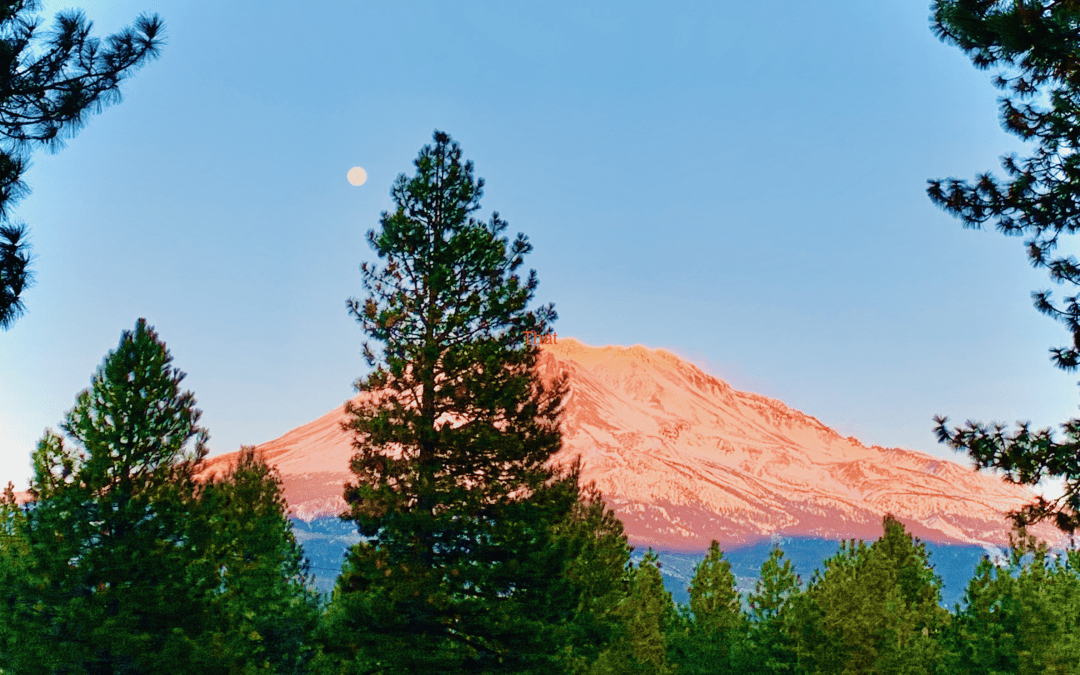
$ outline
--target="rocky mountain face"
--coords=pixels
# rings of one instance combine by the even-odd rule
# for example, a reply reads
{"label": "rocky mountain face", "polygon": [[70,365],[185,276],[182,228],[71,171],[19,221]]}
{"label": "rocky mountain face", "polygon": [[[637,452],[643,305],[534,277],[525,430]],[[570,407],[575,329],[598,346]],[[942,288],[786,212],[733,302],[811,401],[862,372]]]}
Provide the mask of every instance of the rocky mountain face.
{"label": "rocky mountain face", "polygon": [[[554,460],[562,463],[581,456],[584,480],[594,482],[625,525],[631,543],[672,551],[702,552],[714,538],[727,550],[781,537],[877,539],[884,513],[892,513],[922,540],[943,544],[1002,546],[1008,542],[1009,524],[1003,514],[1034,499],[1031,491],[948,461],[900,448],[866,447],[851,437],[844,438],[816,419],[762,395],[740,392],[669,352],[641,347],[593,347],[562,337],[557,344],[544,345],[539,366],[545,379],[567,370],[572,388],[565,405],[564,448]],[[345,419],[343,406],[258,448],[280,470],[292,515],[307,523],[343,512],[342,486],[352,478],[347,467],[354,448],[339,424]],[[211,458],[208,471],[223,470],[232,454]],[[1036,533],[1053,542],[1060,537],[1047,526]]]}

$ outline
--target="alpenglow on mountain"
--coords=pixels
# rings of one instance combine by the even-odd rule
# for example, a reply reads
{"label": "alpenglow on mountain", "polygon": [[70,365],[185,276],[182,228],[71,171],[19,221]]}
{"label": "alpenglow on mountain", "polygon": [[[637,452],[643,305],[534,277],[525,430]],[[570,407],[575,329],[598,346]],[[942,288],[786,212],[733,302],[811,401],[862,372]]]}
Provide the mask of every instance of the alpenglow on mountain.
{"label": "alpenglow on mountain", "polygon": [[[641,347],[593,347],[562,337],[557,344],[545,345],[538,365],[545,380],[567,370],[571,389],[564,408],[564,447],[555,460],[564,463],[581,456],[584,482],[594,481],[624,524],[632,544],[674,551],[702,551],[713,538],[729,549],[775,537],[856,538],[872,540],[880,536],[882,515],[892,513],[922,540],[945,544],[1006,545],[1011,525],[1003,514],[1033,500],[1032,491],[945,460],[898,448],[866,447],[851,437],[843,437],[817,420],[768,397],[739,391],[669,352]],[[292,516],[306,521],[335,516],[344,511],[343,485],[353,478],[347,467],[354,451],[349,437],[341,428],[344,406],[258,447],[280,471]],[[208,471],[221,471],[236,453],[210,458]],[[1059,536],[1047,527],[1035,531],[1052,542]]]}

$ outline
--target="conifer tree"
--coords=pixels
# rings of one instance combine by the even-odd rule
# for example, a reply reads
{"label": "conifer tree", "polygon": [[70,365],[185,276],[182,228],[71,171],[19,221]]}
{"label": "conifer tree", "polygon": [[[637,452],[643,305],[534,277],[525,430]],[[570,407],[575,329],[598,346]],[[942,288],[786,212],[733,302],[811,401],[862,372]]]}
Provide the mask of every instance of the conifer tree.
{"label": "conifer tree", "polygon": [[20,294],[33,283],[33,274],[30,269],[31,255],[25,226],[10,224],[0,225],[0,330],[10,328],[25,309]]}
{"label": "conifer tree", "polygon": [[517,273],[531,247],[523,233],[511,241],[501,235],[508,226],[496,213],[485,223],[471,216],[480,206],[483,184],[449,135],[437,131],[415,160],[416,176],[399,176],[392,189],[395,210],[381,214],[381,230],[368,232],[368,241],[386,265],[362,265],[367,299],[349,301],[349,310],[380,349],[365,342],[364,352],[374,371],[356,384],[368,396],[348,409],[357,452],[350,465],[357,480],[345,489],[348,515],[365,539],[349,551],[323,630],[327,662],[348,672],[397,673],[514,672],[561,672],[579,599],[567,572],[574,554],[572,542],[559,535],[559,524],[571,518],[579,498],[577,473],[554,470],[548,462],[561,446],[559,413],[566,388],[565,376],[545,387],[536,370],[539,349],[526,341],[526,333],[545,334],[556,315],[551,305],[528,309],[538,281],[534,270],[523,281]]}
{"label": "conifer tree", "polygon": [[1008,564],[999,567],[984,556],[967,587],[962,608],[958,607],[955,620],[949,632],[951,645],[957,655],[950,669],[955,673],[989,675],[1049,673],[1072,673],[1080,661],[1080,551],[1069,551],[1054,561],[1045,544],[1029,537],[1021,527],[1013,537]]}
{"label": "conifer tree", "polygon": [[289,522],[279,474],[253,448],[245,447],[223,477],[212,477],[200,486],[197,505],[189,522],[190,539],[200,556],[190,566],[201,566],[205,575],[218,583],[207,596],[208,629],[199,643],[205,659],[216,664],[216,669],[230,674],[266,670],[279,675],[307,673],[315,653],[312,638],[319,612],[317,595],[309,584],[308,566]]}
{"label": "conifer tree", "polygon": [[15,673],[118,673],[149,674],[301,673],[308,666],[317,607],[313,593],[307,589],[300,549],[292,537],[277,475],[250,451],[242,452],[238,463],[221,479],[199,485],[196,480],[208,435],[198,424],[201,414],[191,393],[180,390],[184,374],[171,365],[172,355],[142,318],[132,331],[125,331],[117,349],[110,352],[62,426],[63,436],[49,430],[35,451],[30,503],[20,508],[10,487],[0,502],[0,604],[7,614],[0,626],[0,671]]}
{"label": "conifer tree", "polygon": [[783,560],[783,551],[776,546],[762,566],[759,579],[748,599],[750,610],[749,639],[749,654],[743,665],[744,672],[771,674],[806,672],[801,669],[800,639],[802,635],[801,624],[797,619],[796,605],[801,597],[800,580],[790,560]]}
{"label": "conifer tree", "polygon": [[697,566],[689,588],[690,614],[681,618],[682,628],[673,634],[675,658],[681,673],[717,673],[734,669],[733,652],[744,645],[746,634],[746,618],[742,613],[741,596],[736,587],[736,580],[717,542],[713,540],[705,557]]}
{"label": "conifer tree", "polygon": [[693,613],[695,624],[710,634],[730,633],[738,629],[744,621],[741,609],[741,594],[737,591],[735,578],[731,571],[730,563],[724,559],[718,543],[714,540],[711,544],[706,556],[696,567],[695,575],[689,587],[690,608]]}
{"label": "conifer tree", "polygon": [[157,57],[164,38],[163,22],[155,15],[141,15],[132,26],[102,40],[91,36],[92,25],[81,12],[70,10],[57,15],[53,31],[43,32],[36,14],[37,0],[0,0],[0,175],[0,330],[10,328],[25,308],[20,294],[31,285],[31,256],[25,225],[10,220],[13,203],[28,190],[21,178],[28,166],[29,151],[41,147],[58,150],[65,135],[71,135],[86,122],[87,116],[120,99],[119,86],[123,80],[147,62]]}
{"label": "conifer tree", "polygon": [[[1035,145],[1034,152],[1023,160],[1011,155],[1001,158],[1007,179],[1001,180],[985,172],[970,182],[954,179],[929,181],[928,194],[934,203],[961,219],[964,226],[978,229],[991,222],[1005,235],[1024,236],[1030,264],[1047,270],[1052,281],[1074,287],[1080,284],[1080,264],[1073,255],[1057,253],[1058,245],[1080,229],[1080,62],[1080,5],[1071,0],[936,0],[933,4],[933,28],[939,38],[964,50],[978,69],[997,69],[994,85],[1006,93],[1000,100],[1001,122],[1006,130]],[[1066,533],[1080,528],[1080,418],[1062,423],[1063,438],[1048,429],[1034,430],[1025,422],[1010,432],[1003,423],[969,423],[949,430],[946,417],[936,416],[938,440],[971,455],[978,468],[992,467],[1002,470],[1008,480],[1032,485],[1049,476],[1065,479],[1065,495],[1052,501],[1041,498],[1012,514],[1018,525],[1050,518]],[[1073,372],[1080,364],[1080,294],[1069,295],[1056,302],[1048,289],[1032,293],[1036,309],[1064,324],[1071,334],[1071,344],[1050,350],[1055,366]]]}
{"label": "conifer tree", "polygon": [[621,634],[623,621],[620,608],[627,592],[630,551],[621,521],[605,505],[594,484],[582,488],[582,497],[569,518],[556,527],[556,537],[569,543],[570,559],[565,574],[578,601],[578,606],[566,628],[562,641],[564,651],[561,659],[567,671],[576,675],[584,675],[591,670],[605,649]]}
{"label": "conifer tree", "polygon": [[29,546],[25,536],[25,513],[19,506],[15,496],[13,484],[9,482],[0,499],[0,611],[4,612],[0,625],[0,672],[10,672],[14,661],[13,655],[17,651],[44,653],[44,649],[36,645],[24,643],[40,642],[42,637],[27,635],[20,631],[15,619],[19,592],[28,573],[27,569]]}
{"label": "conifer tree", "polygon": [[61,427],[67,438],[49,430],[33,455],[34,475],[29,489],[34,501],[17,514],[10,493],[5,508],[17,546],[5,546],[2,600],[10,612],[10,636],[2,656],[3,669],[19,673],[88,672],[196,672],[188,656],[196,648],[195,639],[205,628],[199,595],[206,591],[206,580],[199,577],[186,534],[197,462],[205,453],[206,431],[197,425],[200,416],[191,393],[179,389],[184,374],[171,366],[171,355],[152,329],[141,318],[133,331],[125,331],[117,349],[109,354]]}
{"label": "conifer tree", "polygon": [[657,557],[650,549],[636,567],[631,567],[625,594],[616,612],[620,623],[620,630],[590,671],[590,675],[667,675],[675,672],[676,666],[669,661],[670,635],[677,626],[676,609],[670,593],[664,588]]}
{"label": "conifer tree", "polygon": [[844,542],[840,552],[825,562],[823,573],[816,573],[805,595],[815,604],[820,639],[813,649],[815,670],[823,673],[876,672],[932,673],[945,656],[939,640],[948,623],[948,612],[939,606],[940,582],[930,566],[924,544],[912,539],[901,523],[891,516],[885,516],[883,523],[885,532],[881,538],[869,546],[862,542]]}

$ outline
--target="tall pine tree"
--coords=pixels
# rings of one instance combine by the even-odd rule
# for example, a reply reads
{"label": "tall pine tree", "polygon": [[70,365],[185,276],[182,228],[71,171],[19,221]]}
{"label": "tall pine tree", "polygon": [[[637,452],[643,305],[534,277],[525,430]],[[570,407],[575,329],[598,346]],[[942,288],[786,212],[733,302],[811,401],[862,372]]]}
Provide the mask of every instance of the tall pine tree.
{"label": "tall pine tree", "polygon": [[180,390],[183,373],[171,366],[171,355],[144,320],[139,320],[134,331],[125,331],[117,349],[109,354],[62,424],[64,436],[48,431],[33,456],[34,474],[29,489],[34,501],[17,513],[9,494],[5,508],[14,537],[5,545],[2,599],[10,613],[9,639],[3,644],[2,667],[16,673],[93,672],[194,672],[206,669],[190,659],[207,618],[199,602],[210,581],[200,573],[186,532],[195,487],[194,468],[205,453],[206,431],[197,425],[200,416],[191,393]]}
{"label": "tall pine tree", "polygon": [[249,450],[222,478],[196,482],[207,439],[193,395],[180,389],[184,374],[172,366],[169,351],[143,319],[130,331],[125,331],[116,350],[109,354],[62,424],[63,435],[48,431],[34,455],[33,501],[20,508],[10,487],[0,502],[0,605],[6,613],[0,625],[0,671],[15,673],[216,674],[305,672],[312,654],[309,636],[317,619],[317,602],[307,585],[301,551],[292,536],[277,475]]}
{"label": "tall pine tree", "polygon": [[517,272],[532,247],[522,233],[511,241],[501,235],[508,225],[495,213],[486,223],[471,216],[479,209],[484,180],[473,178],[473,163],[462,161],[460,146],[444,133],[435,131],[433,144],[420,150],[413,177],[400,176],[391,189],[396,209],[381,216],[381,230],[368,232],[368,240],[385,265],[362,265],[367,299],[349,301],[350,311],[381,350],[365,342],[365,354],[374,371],[356,385],[369,396],[349,408],[356,451],[351,466],[357,480],[344,491],[349,513],[364,540],[350,550],[324,625],[327,661],[336,669],[357,673],[560,672],[581,598],[567,573],[575,554],[572,538],[560,536],[560,524],[570,519],[580,499],[576,472],[560,473],[547,464],[561,445],[559,414],[566,387],[565,377],[546,387],[535,370],[539,348],[528,344],[526,332],[545,334],[556,315],[551,305],[528,309],[538,282],[534,270],[523,281]]}
{"label": "tall pine tree", "polygon": [[[1001,122],[1006,130],[1036,145],[1032,154],[1022,160],[1011,154],[1001,160],[1008,179],[1002,180],[984,172],[971,183],[953,178],[929,181],[928,194],[934,203],[961,219],[965,227],[980,228],[991,221],[1005,235],[1023,236],[1031,265],[1046,269],[1052,281],[1075,287],[1080,283],[1080,263],[1073,255],[1057,253],[1058,244],[1080,229],[1080,45],[1080,4],[1072,0],[936,0],[933,4],[933,27],[939,38],[964,50],[978,69],[997,69],[994,85],[1006,93],[1000,100]],[[970,423],[949,430],[946,417],[936,416],[938,440],[969,454],[979,468],[996,467],[1011,481],[1033,485],[1049,475],[1065,479],[1065,495],[1052,501],[1041,498],[1012,515],[1019,525],[1050,518],[1064,531],[1073,532],[1080,526],[1080,418],[1062,423],[1063,438],[1049,429],[1033,430],[1026,422],[1010,433],[1003,424]],[[1055,303],[1048,289],[1032,293],[1036,309],[1064,324],[1071,334],[1071,344],[1050,350],[1055,366],[1073,372],[1080,364],[1080,293]]]}
{"label": "tall pine tree", "polygon": [[824,573],[816,573],[805,595],[815,610],[814,671],[824,673],[875,672],[922,674],[933,673],[945,655],[938,641],[949,622],[948,612],[938,605],[941,583],[929,563],[925,545],[913,539],[900,522],[890,515],[883,519],[884,535],[868,547],[864,542],[844,542],[841,551],[824,563]]}

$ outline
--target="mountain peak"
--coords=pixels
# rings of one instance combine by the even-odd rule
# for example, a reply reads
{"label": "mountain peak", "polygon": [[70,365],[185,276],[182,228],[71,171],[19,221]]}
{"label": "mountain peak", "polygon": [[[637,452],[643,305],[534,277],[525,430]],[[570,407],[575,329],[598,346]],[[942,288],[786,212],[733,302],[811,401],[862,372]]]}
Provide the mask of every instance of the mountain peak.
{"label": "mountain peak", "polygon": [[[1034,499],[1032,491],[953,463],[910,450],[863,445],[853,437],[843,437],[818,420],[767,396],[738,391],[673,353],[640,345],[592,347],[572,338],[559,338],[556,343],[542,345],[538,368],[545,380],[567,371],[571,388],[563,409],[564,448],[553,460],[560,464],[582,458],[584,482],[594,482],[624,523],[632,543],[671,550],[702,551],[713,538],[728,547],[753,543],[775,536],[877,539],[883,514],[892,512],[918,537],[940,543],[1004,545],[1011,527],[1004,514]],[[294,515],[306,520],[343,512],[342,486],[353,478],[347,467],[354,448],[340,424],[345,418],[343,406],[258,448],[282,474],[288,503]],[[233,455],[211,458],[208,471],[220,471]],[[1061,536],[1047,525],[1037,532],[1052,542]]]}

